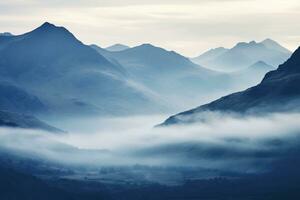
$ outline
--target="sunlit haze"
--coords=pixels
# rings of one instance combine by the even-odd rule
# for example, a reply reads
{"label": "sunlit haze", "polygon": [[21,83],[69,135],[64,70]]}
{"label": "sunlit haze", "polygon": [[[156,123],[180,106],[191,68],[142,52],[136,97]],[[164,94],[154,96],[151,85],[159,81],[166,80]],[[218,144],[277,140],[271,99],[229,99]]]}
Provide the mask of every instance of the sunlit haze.
{"label": "sunlit haze", "polygon": [[94,43],[104,47],[117,43],[135,46],[144,43],[150,43],[170,50],[174,50],[187,56],[195,56],[208,49],[221,46],[230,47],[240,41],[249,41],[253,40],[260,41],[266,38],[272,38],[291,50],[295,50],[300,41],[299,31],[300,5],[300,0],[233,0],[189,0],[185,1],[173,0],[154,0],[150,1],[142,0],[66,0],[62,1],[54,0],[12,0],[0,2],[0,32],[11,32],[16,35],[29,31],[47,21],[67,28],[85,43],[90,44]]}

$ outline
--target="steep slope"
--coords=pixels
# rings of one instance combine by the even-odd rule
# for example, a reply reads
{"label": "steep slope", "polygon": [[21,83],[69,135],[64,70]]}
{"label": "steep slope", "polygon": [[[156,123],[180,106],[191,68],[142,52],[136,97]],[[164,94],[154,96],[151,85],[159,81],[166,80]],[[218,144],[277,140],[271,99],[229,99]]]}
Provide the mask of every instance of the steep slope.
{"label": "steep slope", "polygon": [[[32,71],[37,75],[49,77],[55,75],[61,75],[58,73],[68,72],[68,70],[81,69],[83,64],[86,69],[100,69],[113,72],[118,72],[119,70],[102,56],[98,54],[90,48],[79,41],[68,31],[62,27],[57,27],[49,23],[44,23],[44,24],[31,32],[19,36],[9,37],[5,43],[3,41],[1,55],[1,68],[7,76],[16,79],[16,74],[20,74],[17,79],[21,81],[31,75]],[[45,77],[34,77],[43,79]],[[8,65],[11,67],[4,67]]]}
{"label": "steep slope", "polygon": [[10,84],[6,82],[0,82],[0,110],[5,110],[13,112],[17,112],[30,114],[37,113],[47,112],[47,108],[41,101],[38,97],[29,93],[23,89],[19,87]]}
{"label": "steep slope", "polygon": [[121,44],[115,44],[113,45],[105,48],[105,49],[112,52],[118,51],[122,51],[130,48],[131,47]]}
{"label": "steep slope", "polygon": [[113,52],[108,52],[103,49],[98,47],[93,47],[100,53],[110,60],[112,62],[120,63],[126,70],[132,79],[142,84],[148,89],[161,96],[170,104],[173,103],[182,105],[183,100],[187,103],[197,100],[205,100],[209,99],[208,91],[215,93],[228,89],[230,84],[229,76],[209,70],[193,63],[187,58],[173,51],[168,51],[162,48],[154,46],[150,44],[144,44],[123,51]]}
{"label": "steep slope", "polygon": [[[267,73],[261,83],[244,91],[232,94],[221,98],[208,104],[199,107],[173,116],[167,119],[163,124],[164,125],[186,123],[201,119],[201,113],[204,118],[205,116],[204,112],[208,111],[242,113],[251,113],[286,112],[299,111],[300,99],[300,92],[299,88],[300,80],[300,48],[298,48],[289,59],[276,70]],[[192,116],[197,116],[196,118]]]}
{"label": "steep slope", "polygon": [[3,111],[0,110],[0,127],[22,128],[25,129],[37,129],[52,132],[59,133],[63,132],[63,131],[57,128],[51,126],[41,121],[35,117],[34,116],[21,114],[11,112]]}
{"label": "steep slope", "polygon": [[223,54],[229,50],[230,49],[227,49],[223,47],[219,47],[217,48],[211,49],[205,52],[199,56],[196,57],[191,59],[194,63],[197,63],[201,65],[200,63],[204,64],[205,63],[217,58],[219,56]]}
{"label": "steep slope", "polygon": [[270,49],[274,49],[275,50],[280,51],[287,54],[291,54],[291,51],[282,46],[277,42],[273,40],[268,38],[268,39],[263,40],[261,43],[266,47]]}
{"label": "steep slope", "polygon": [[63,27],[58,27],[49,23],[45,23],[33,31],[18,36],[6,37],[0,37],[0,64],[1,78],[12,82],[16,85],[21,86],[31,93],[37,96],[50,107],[53,112],[59,112],[65,114],[75,114],[93,113],[107,113],[111,114],[132,112],[139,111],[141,108],[146,109],[155,104],[148,95],[141,91],[131,83],[126,75],[125,69],[121,66],[112,63],[93,49],[76,39],[73,34]]}
{"label": "steep slope", "polygon": [[209,68],[222,71],[231,72],[240,70],[244,69],[254,63],[261,61],[265,62],[273,66],[277,66],[282,63],[286,61],[290,56],[291,52],[280,45],[276,42],[267,38],[265,41],[259,42],[252,41],[248,43],[244,42],[241,42],[237,44],[232,48],[220,54],[209,59],[205,59],[201,60],[201,56],[193,60],[198,63],[208,67]]}
{"label": "steep slope", "polygon": [[255,85],[261,81],[267,72],[274,70],[276,69],[272,66],[262,61],[258,61],[245,69],[232,73],[232,77],[236,83],[237,84],[244,84],[245,86],[254,85]]}

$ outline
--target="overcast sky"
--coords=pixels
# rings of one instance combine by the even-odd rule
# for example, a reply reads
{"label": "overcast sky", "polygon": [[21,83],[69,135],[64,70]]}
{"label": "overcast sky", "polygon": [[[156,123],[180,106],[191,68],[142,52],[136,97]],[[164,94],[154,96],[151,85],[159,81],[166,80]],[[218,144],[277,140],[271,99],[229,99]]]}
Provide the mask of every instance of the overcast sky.
{"label": "overcast sky", "polygon": [[295,50],[300,44],[300,0],[294,0],[29,0],[0,0],[0,32],[10,31],[14,34],[20,34],[28,31],[47,21],[67,28],[86,44],[94,43],[104,47],[114,43],[122,43],[132,46],[144,43],[151,43],[155,45],[174,50],[187,56],[194,56],[208,49],[220,46],[231,47],[237,42],[254,40],[259,41],[269,37],[276,40],[291,50]]}

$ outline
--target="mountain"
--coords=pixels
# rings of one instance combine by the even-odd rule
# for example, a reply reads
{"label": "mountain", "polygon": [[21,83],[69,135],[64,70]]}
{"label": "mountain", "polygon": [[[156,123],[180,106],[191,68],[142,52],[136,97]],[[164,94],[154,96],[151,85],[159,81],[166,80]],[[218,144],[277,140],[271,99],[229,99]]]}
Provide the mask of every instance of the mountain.
{"label": "mountain", "polygon": [[[276,42],[270,39],[266,39],[265,41],[259,42],[252,41],[248,43],[244,42],[241,42],[235,45],[233,48],[220,50],[219,51],[207,52],[200,56],[196,58],[192,59],[195,63],[201,64],[211,69],[229,72],[238,71],[246,68],[252,64],[261,61],[265,62],[273,66],[277,66],[285,61],[290,57],[291,53],[290,51],[280,45]],[[205,55],[210,53],[214,55],[211,55],[207,58]]]}
{"label": "mountain", "polygon": [[237,84],[248,86],[250,85],[254,85],[258,83],[262,80],[266,73],[275,69],[274,67],[262,61],[258,61],[245,69],[240,70],[235,72],[231,74],[233,79],[236,83]]}
{"label": "mountain", "polygon": [[282,46],[277,42],[273,40],[268,38],[268,39],[263,40],[261,43],[266,47],[269,49],[273,49],[279,51],[280,51],[287,54],[291,54],[291,51]]}
{"label": "mountain", "polygon": [[262,81],[257,85],[244,91],[235,93],[221,98],[208,104],[196,108],[173,116],[167,119],[163,124],[164,125],[177,124],[197,121],[205,117],[205,112],[222,112],[252,114],[275,112],[288,112],[299,111],[300,99],[300,91],[298,87],[300,83],[300,46],[286,62],[278,67],[278,69],[267,73]]}
{"label": "mountain", "polygon": [[0,36],[0,79],[13,83],[15,86],[24,88],[27,92],[36,96],[55,114],[70,115],[77,114],[81,115],[86,114],[124,114],[132,112],[141,112],[145,110],[154,110],[156,103],[149,95],[139,89],[127,76],[124,68],[111,62],[92,48],[79,41],[73,34],[63,27],[58,27],[47,22],[32,31],[21,35],[8,37]]}
{"label": "mountain", "polygon": [[115,44],[113,45],[105,48],[105,49],[112,52],[118,51],[122,51],[130,48],[131,47],[121,44]]}
{"label": "mountain", "polygon": [[49,125],[44,122],[41,121],[35,117],[34,116],[21,114],[10,112],[4,111],[0,111],[0,127],[10,127],[14,128],[33,129],[37,129],[47,131],[49,132],[62,133],[63,131]]}
{"label": "mountain", "polygon": [[36,96],[27,92],[26,90],[17,86],[10,84],[6,82],[0,82],[0,94],[1,92],[0,101],[0,110],[8,110],[6,111],[25,113],[29,114],[47,112],[47,106],[43,104],[40,99]]}
{"label": "mountain", "polygon": [[93,46],[100,54],[104,55],[107,59],[114,63],[118,63],[124,67],[131,78],[137,82],[142,84],[144,88],[153,92],[156,96],[160,96],[163,100],[169,104],[173,104],[183,106],[181,102],[185,101],[188,106],[190,101],[194,106],[197,100],[201,100],[204,101],[209,99],[208,91],[215,93],[226,90],[230,87],[230,79],[227,75],[210,70],[195,64],[185,57],[173,51],[168,51],[162,48],[154,46],[150,44],[142,44],[142,45],[121,51],[115,52],[109,52],[99,47]]}
{"label": "mountain", "polygon": [[266,73],[267,72],[275,69],[274,67],[268,64],[263,61],[259,61],[255,63],[250,66],[244,70],[243,69],[243,73],[253,71],[260,71],[264,73]]}
{"label": "mountain", "polygon": [[162,48],[154,46],[150,44],[145,44],[138,46],[122,51],[118,52],[114,52],[110,55],[117,60],[122,64],[123,64],[126,69],[130,71],[135,71],[139,70],[144,72],[157,73],[158,70],[161,73],[167,72],[171,72],[175,73],[181,70],[186,70],[198,68],[204,72],[204,71],[212,73],[212,71],[206,69],[196,65],[188,60],[188,59],[173,51],[168,51]]}
{"label": "mountain", "polygon": [[200,63],[205,63],[210,61],[211,60],[215,59],[219,56],[223,54],[229,50],[230,49],[227,49],[223,47],[219,47],[217,48],[211,49],[205,52],[199,56],[191,59],[194,63],[197,63],[201,65]]}

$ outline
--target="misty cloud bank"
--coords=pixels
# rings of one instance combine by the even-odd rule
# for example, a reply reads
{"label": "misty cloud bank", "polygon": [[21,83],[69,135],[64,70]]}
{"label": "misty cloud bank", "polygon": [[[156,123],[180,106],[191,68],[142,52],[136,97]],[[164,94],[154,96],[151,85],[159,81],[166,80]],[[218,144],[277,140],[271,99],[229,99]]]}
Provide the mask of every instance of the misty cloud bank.
{"label": "misty cloud bank", "polygon": [[286,156],[290,151],[295,149],[299,143],[299,133],[300,127],[299,120],[300,114],[275,114],[268,117],[255,117],[239,118],[215,114],[211,114],[204,123],[195,124],[187,126],[178,126],[162,128],[153,128],[154,125],[162,121],[163,116],[146,116],[122,118],[98,118],[76,122],[61,122],[66,129],[70,123],[79,125],[66,134],[51,134],[39,131],[1,128],[0,133],[0,146],[2,150],[12,152],[19,156],[34,158],[70,165],[91,166],[129,166],[133,165],[160,166],[199,167],[219,170],[226,169],[239,172],[254,172],[268,170],[271,163]]}

